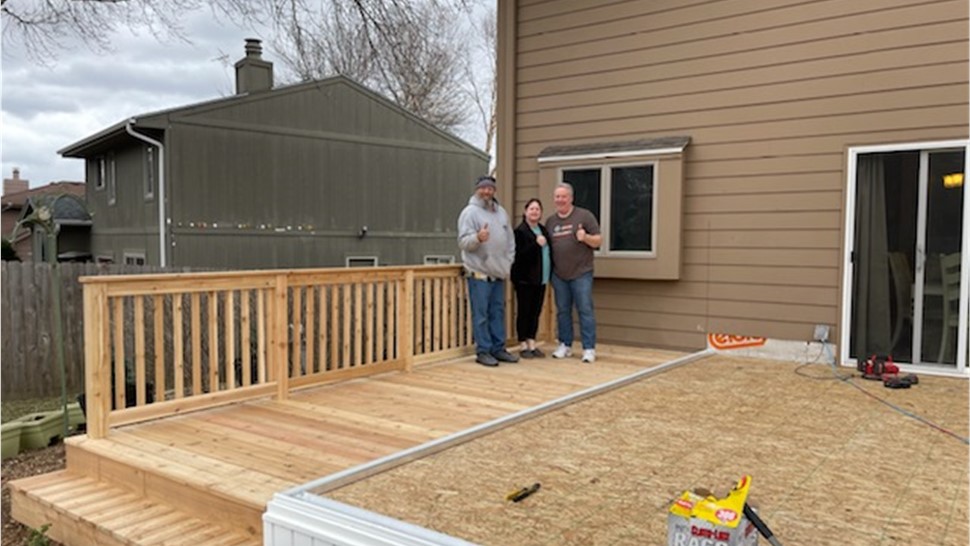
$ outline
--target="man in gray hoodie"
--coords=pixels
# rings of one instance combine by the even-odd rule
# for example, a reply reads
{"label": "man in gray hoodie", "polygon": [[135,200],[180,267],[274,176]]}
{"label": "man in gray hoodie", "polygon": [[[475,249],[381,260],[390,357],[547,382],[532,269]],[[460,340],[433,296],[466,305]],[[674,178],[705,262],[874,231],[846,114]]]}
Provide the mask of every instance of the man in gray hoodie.
{"label": "man in gray hoodie", "polygon": [[476,182],[476,191],[460,214],[458,221],[458,242],[468,279],[469,295],[473,319],[473,333],[476,343],[477,363],[487,366],[498,366],[500,362],[518,362],[519,358],[509,353],[505,347],[506,338],[504,300],[505,293],[504,281],[509,276],[515,253],[514,235],[506,210],[495,201],[496,181],[492,176],[482,176]]}

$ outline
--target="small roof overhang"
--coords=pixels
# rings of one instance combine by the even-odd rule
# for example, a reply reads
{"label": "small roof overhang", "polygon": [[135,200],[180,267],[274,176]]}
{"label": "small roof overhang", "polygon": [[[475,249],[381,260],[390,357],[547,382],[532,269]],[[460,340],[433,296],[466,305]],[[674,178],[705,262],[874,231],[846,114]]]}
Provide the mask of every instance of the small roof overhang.
{"label": "small roof overhang", "polygon": [[684,136],[673,136],[638,140],[558,146],[551,146],[544,149],[538,154],[537,159],[538,163],[584,160],[597,160],[628,157],[682,153],[690,141],[690,137]]}

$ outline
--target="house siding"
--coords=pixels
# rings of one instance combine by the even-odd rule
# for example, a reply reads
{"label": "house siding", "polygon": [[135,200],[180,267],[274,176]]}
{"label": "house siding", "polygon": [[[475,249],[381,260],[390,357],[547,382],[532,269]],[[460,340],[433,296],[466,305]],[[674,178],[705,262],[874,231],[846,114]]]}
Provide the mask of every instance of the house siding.
{"label": "house siding", "polygon": [[[213,268],[278,268],[344,266],[350,256],[377,257],[380,265],[421,264],[426,254],[457,256],[456,219],[473,190],[473,181],[487,170],[487,156],[346,79],[336,78],[139,117],[136,129],[155,128],[155,138],[164,138],[168,265]],[[97,158],[88,158],[89,196],[98,215],[92,235],[97,254],[110,255],[119,262],[124,252],[142,248],[150,265],[158,262],[158,201],[144,199],[144,144],[132,145],[125,135],[100,146],[115,153],[118,178],[117,205],[107,205],[108,189],[95,190]]]}
{"label": "house siding", "polygon": [[558,0],[502,2],[515,18],[513,67],[507,61],[499,73],[514,79],[514,124],[499,131],[514,140],[514,157],[499,157],[500,172],[514,173],[516,209],[539,189],[538,153],[548,146],[685,135],[692,139],[684,154],[683,249],[680,279],[674,282],[597,279],[595,299],[601,340],[681,347],[702,347],[707,333],[716,332],[794,340],[811,340],[814,323],[839,326],[846,152],[849,146],[968,138],[968,4],[964,1],[867,0],[861,1],[599,1]]}

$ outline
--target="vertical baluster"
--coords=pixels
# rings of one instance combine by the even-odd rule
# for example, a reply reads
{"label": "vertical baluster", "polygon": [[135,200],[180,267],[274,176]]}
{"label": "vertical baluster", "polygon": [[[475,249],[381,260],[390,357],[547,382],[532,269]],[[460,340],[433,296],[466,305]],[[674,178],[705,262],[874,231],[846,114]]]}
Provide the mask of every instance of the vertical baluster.
{"label": "vertical baluster", "polygon": [[137,406],[142,406],[146,404],[146,371],[144,302],[144,296],[134,296],[133,301],[133,324],[135,341],[135,345],[134,349],[135,353],[135,402]]}
{"label": "vertical baluster", "polygon": [[202,361],[201,340],[202,336],[201,315],[201,294],[194,291],[191,295],[191,325],[192,347],[192,394],[197,395],[202,394],[203,390],[202,377]]}
{"label": "vertical baluster", "polygon": [[235,299],[233,290],[229,290],[225,293],[224,308],[224,320],[225,360],[226,389],[230,390],[236,388],[235,373],[236,345],[235,344]]}
{"label": "vertical baluster", "polygon": [[376,315],[375,338],[375,359],[379,362],[386,360],[385,349],[385,340],[388,333],[388,325],[385,324],[385,293],[387,286],[387,282],[378,282],[376,285],[376,300],[375,305]]}
{"label": "vertical baluster", "polygon": [[351,308],[352,302],[351,295],[352,289],[350,285],[345,285],[342,287],[343,295],[343,304],[342,308],[343,326],[343,343],[342,347],[343,351],[341,363],[341,368],[347,368],[351,366],[351,356],[350,352],[351,346]]}
{"label": "vertical baluster", "polygon": [[172,301],[173,344],[173,379],[174,397],[177,399],[184,397],[184,350],[183,345],[184,341],[183,332],[183,294],[172,294]]}
{"label": "vertical baluster", "polygon": [[241,384],[244,386],[250,386],[252,382],[252,370],[251,319],[250,302],[252,291],[248,290],[244,290],[240,292],[240,327],[241,337],[240,341],[241,375],[242,373]]}
{"label": "vertical baluster", "polygon": [[125,361],[124,338],[124,299],[121,297],[115,297],[113,301],[114,305],[114,348],[113,357],[114,369],[115,409],[124,409],[126,405],[125,380]]}
{"label": "vertical baluster", "polygon": [[315,307],[316,299],[316,291],[314,286],[311,285],[306,287],[306,305],[305,334],[306,374],[314,374],[316,367],[315,348],[316,334],[316,322],[317,320]]}
{"label": "vertical baluster", "polygon": [[154,353],[154,399],[156,402],[165,400],[166,381],[165,358],[164,297],[160,295],[153,295]]}

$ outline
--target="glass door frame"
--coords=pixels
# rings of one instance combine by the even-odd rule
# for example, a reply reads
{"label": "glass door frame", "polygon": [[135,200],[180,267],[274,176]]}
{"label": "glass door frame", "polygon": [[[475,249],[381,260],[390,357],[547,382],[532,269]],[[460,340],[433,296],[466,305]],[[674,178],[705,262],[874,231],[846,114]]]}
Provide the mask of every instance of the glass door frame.
{"label": "glass door frame", "polygon": [[[844,225],[842,294],[839,351],[839,360],[843,366],[856,366],[856,359],[849,357],[853,296],[854,265],[852,261],[855,239],[857,156],[865,154],[910,151],[928,152],[945,149],[964,149],[964,164],[963,219],[961,243],[961,275],[959,317],[956,362],[955,368],[929,365],[901,366],[905,370],[932,374],[970,376],[967,357],[968,337],[968,323],[970,316],[970,241],[970,176],[970,140],[948,140],[946,141],[920,142],[867,146],[849,147],[847,151],[846,182]],[[921,171],[920,180],[924,180],[925,176]]]}

